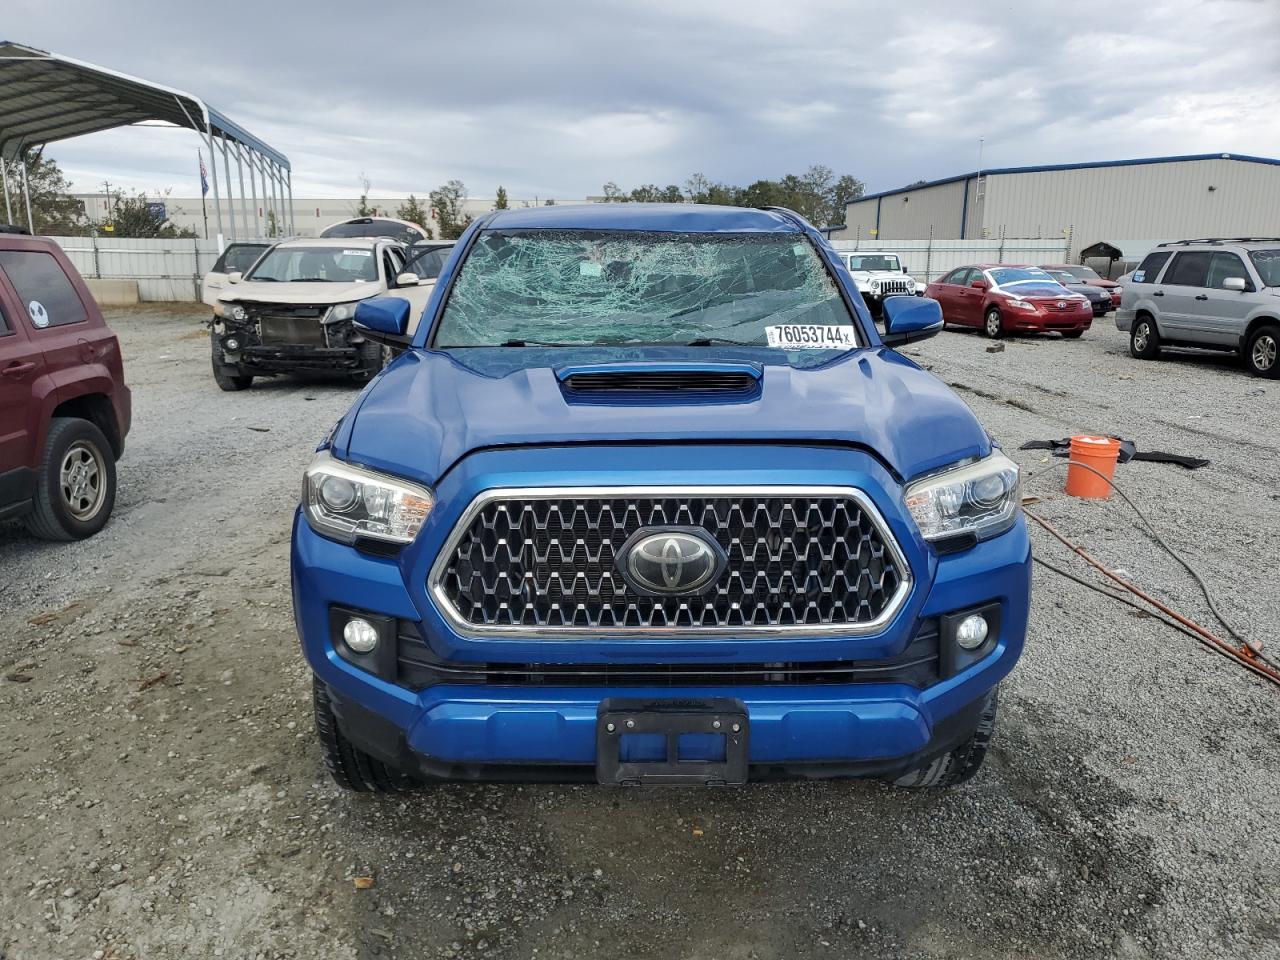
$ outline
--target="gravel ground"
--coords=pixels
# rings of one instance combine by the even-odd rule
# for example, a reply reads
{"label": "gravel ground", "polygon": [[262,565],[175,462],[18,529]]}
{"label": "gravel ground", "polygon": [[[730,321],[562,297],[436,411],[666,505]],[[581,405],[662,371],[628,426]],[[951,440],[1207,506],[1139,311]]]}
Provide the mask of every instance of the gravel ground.
{"label": "gravel ground", "polygon": [[[1038,568],[1028,653],[1002,692],[1002,721],[986,766],[975,782],[948,793],[908,793],[865,782],[772,784],[717,791],[449,784],[397,799],[346,795],[327,781],[311,731],[308,675],[293,638],[288,589],[287,536],[301,471],[316,441],[356,395],[353,387],[277,380],[236,395],[218,393],[209,375],[202,312],[152,307],[108,317],[122,339],[136,408],[114,521],[90,543],[54,546],[29,539],[18,525],[0,525],[0,754],[0,958],[41,958],[613,956],[707,958],[851,957],[1280,957],[1280,692],[1159,622]],[[1122,504],[1068,500],[1042,453],[1015,451],[1022,441],[1086,431],[1118,432],[1144,447],[1208,456],[1213,465],[1192,473],[1170,465],[1128,463],[1118,473],[1173,543],[1208,572],[1224,606],[1246,630],[1264,638],[1280,620],[1276,405],[1280,385],[1249,378],[1225,359],[1184,357],[1148,365],[1128,358],[1124,339],[1106,319],[1080,342],[1023,338],[992,354],[978,335],[948,332],[909,351],[955,387],[1029,474],[1027,491],[1047,498],[1032,507],[1135,581],[1208,625],[1213,621],[1193,583],[1136,524]],[[1037,553],[1091,576],[1060,544],[1036,530]]]}

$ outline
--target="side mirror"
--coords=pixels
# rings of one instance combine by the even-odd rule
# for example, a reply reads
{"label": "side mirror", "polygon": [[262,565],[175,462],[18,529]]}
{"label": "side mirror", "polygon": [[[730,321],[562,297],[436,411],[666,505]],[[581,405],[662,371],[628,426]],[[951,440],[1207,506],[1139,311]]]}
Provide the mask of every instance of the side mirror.
{"label": "side mirror", "polygon": [[406,332],[408,327],[410,305],[406,299],[392,296],[384,296],[370,298],[362,301],[357,305],[353,321],[357,327],[375,341],[402,345],[407,342]]}
{"label": "side mirror", "polygon": [[979,290],[987,290],[989,286],[985,280],[979,279],[970,282],[970,287]]}
{"label": "side mirror", "polygon": [[1228,277],[1223,280],[1222,285],[1223,290],[1239,292],[1245,292],[1246,288],[1246,282],[1244,278],[1234,277]]}
{"label": "side mirror", "polygon": [[936,300],[926,297],[894,296],[885,300],[882,305],[885,331],[882,339],[886,346],[895,347],[932,337],[943,329],[944,324],[941,306]]}
{"label": "side mirror", "polygon": [[227,279],[229,284],[238,284],[242,278],[242,273],[238,271],[229,272]]}
{"label": "side mirror", "polygon": [[414,272],[405,272],[398,275],[395,279],[395,287],[400,288],[411,287],[419,285],[420,279]]}

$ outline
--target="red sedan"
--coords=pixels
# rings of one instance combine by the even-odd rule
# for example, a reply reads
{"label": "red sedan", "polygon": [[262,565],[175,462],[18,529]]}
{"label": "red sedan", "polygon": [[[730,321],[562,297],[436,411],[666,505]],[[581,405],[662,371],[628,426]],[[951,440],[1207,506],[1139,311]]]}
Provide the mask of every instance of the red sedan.
{"label": "red sedan", "polygon": [[988,337],[997,338],[1007,333],[1056,331],[1071,339],[1079,338],[1092,324],[1093,312],[1089,300],[1082,295],[1069,291],[1043,270],[1034,266],[981,264],[957,268],[927,286],[926,296],[939,300],[945,323],[981,328]]}

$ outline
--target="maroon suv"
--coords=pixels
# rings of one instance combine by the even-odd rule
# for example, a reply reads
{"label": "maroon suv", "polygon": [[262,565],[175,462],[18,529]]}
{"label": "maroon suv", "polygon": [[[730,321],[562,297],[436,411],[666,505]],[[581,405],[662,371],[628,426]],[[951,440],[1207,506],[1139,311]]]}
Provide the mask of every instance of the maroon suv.
{"label": "maroon suv", "polygon": [[121,455],[131,416],[130,390],[124,385],[120,346],[76,270],[59,247],[50,240],[0,231],[0,519],[25,515],[30,531],[46,539],[71,540],[91,536],[107,524],[117,492],[115,464]]}

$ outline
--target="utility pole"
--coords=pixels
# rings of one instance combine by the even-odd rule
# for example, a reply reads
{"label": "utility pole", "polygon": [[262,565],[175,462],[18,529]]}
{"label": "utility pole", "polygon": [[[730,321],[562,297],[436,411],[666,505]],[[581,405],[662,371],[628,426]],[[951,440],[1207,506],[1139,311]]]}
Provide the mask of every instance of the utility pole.
{"label": "utility pole", "polygon": [[984,138],[979,138],[977,166],[979,173],[982,169],[982,162],[984,142]]}

